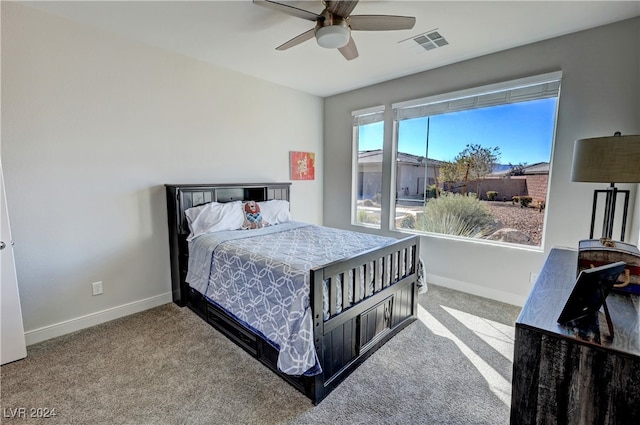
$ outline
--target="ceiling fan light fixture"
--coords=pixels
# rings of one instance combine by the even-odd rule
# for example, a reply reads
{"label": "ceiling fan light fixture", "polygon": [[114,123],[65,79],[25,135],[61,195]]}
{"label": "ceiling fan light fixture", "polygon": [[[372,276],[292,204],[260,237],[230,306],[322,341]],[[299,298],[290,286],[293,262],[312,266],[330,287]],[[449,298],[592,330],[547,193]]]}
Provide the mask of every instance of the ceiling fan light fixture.
{"label": "ceiling fan light fixture", "polygon": [[350,41],[350,31],[346,26],[338,25],[331,25],[327,26],[323,26],[316,31],[316,38],[318,45],[327,48],[340,48],[345,46]]}

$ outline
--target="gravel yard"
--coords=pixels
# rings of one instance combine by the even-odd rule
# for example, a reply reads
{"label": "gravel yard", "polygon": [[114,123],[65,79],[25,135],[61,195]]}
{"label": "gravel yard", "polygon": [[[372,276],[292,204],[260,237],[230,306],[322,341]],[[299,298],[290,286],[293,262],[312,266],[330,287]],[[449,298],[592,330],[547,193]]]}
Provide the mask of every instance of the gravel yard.
{"label": "gravel yard", "polygon": [[515,205],[510,202],[496,202],[482,201],[489,209],[495,218],[501,222],[505,228],[513,228],[527,235],[531,238],[531,245],[537,246],[541,245],[544,217],[544,210],[541,212],[532,207],[525,208],[521,208],[520,205]]}
{"label": "gravel yard", "polygon": [[[506,202],[496,201],[480,201],[487,207],[493,216],[498,222],[498,228],[507,229],[514,229],[531,238],[528,242],[516,242],[534,246],[541,246],[545,212],[532,207],[523,208],[518,204],[514,204],[510,201]],[[380,205],[375,205],[365,206],[362,201],[358,207],[359,210],[366,211],[370,219],[369,223],[380,224]],[[398,225],[400,220],[407,214],[414,215],[422,210],[423,206],[409,205],[411,206],[404,205],[396,210],[396,217]]]}

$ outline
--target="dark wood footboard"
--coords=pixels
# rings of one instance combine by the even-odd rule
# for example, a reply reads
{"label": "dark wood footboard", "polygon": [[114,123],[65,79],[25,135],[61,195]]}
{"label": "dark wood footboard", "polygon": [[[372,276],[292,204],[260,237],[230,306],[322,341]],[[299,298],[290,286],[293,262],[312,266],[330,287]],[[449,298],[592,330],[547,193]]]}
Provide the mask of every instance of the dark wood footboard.
{"label": "dark wood footboard", "polygon": [[[316,405],[325,397],[361,363],[393,336],[417,318],[417,262],[419,258],[419,236],[413,236],[398,241],[391,245],[364,253],[311,271],[312,293],[311,303],[313,311],[315,348],[324,372],[315,377],[313,394],[307,394]],[[330,318],[325,321],[323,317],[323,282],[327,282],[329,289]],[[340,293],[343,297],[342,306],[349,306],[338,314],[336,300],[338,285],[342,285]],[[364,272],[366,284],[372,278],[372,285],[365,284],[365,292],[361,294],[358,283]],[[350,291],[353,295],[352,303],[347,299]]]}
{"label": "dark wood footboard", "polygon": [[[224,310],[218,307],[189,286],[185,281],[188,258],[187,236],[189,232],[183,212],[188,208],[213,201],[224,202],[239,200],[252,200],[289,199],[289,183],[266,183],[262,184],[222,184],[166,185],[173,299],[176,304],[188,307],[234,342],[308,397],[315,404],[319,403],[368,357],[417,317],[417,266],[419,259],[419,236],[413,236],[402,239],[384,247],[364,252],[310,271],[310,303],[313,318],[315,347],[322,373],[311,377],[286,375],[277,369],[278,352],[268,340],[245,326]],[[328,319],[323,318],[323,285],[327,283],[330,309]],[[339,292],[343,302],[336,303]],[[342,305],[342,311],[338,311],[337,304]]]}

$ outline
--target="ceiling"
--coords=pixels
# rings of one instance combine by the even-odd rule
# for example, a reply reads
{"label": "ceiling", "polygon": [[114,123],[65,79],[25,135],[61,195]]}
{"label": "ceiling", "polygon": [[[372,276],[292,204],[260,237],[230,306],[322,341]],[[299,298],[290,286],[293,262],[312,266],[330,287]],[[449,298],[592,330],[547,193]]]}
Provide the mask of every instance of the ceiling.
{"label": "ceiling", "polygon": [[[352,35],[359,51],[359,57],[349,62],[336,50],[322,48],[312,39],[284,51],[276,51],[275,47],[312,28],[314,23],[254,4],[249,0],[231,1],[67,1],[22,2],[27,5],[86,25],[103,29],[138,41],[315,95],[324,97],[479,56],[640,15],[640,1],[383,1],[361,0],[352,14],[390,14],[416,17],[416,24],[412,30],[378,32],[353,31]],[[401,41],[435,29],[448,41],[448,45],[427,51],[419,47],[407,48]],[[320,0],[312,1],[292,1],[286,3],[318,13],[324,8]]]}

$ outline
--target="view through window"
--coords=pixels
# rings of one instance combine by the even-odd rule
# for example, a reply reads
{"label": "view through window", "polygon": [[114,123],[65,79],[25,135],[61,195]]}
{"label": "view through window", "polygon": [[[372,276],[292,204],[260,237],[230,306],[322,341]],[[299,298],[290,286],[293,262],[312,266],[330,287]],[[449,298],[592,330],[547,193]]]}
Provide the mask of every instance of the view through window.
{"label": "view through window", "polygon": [[355,175],[353,179],[355,186],[351,192],[355,194],[352,223],[362,225],[379,228],[381,224],[382,169],[383,165],[383,148],[384,136],[383,107],[354,112],[353,117],[354,132],[353,136],[354,144],[354,156],[355,162],[353,169]]}
{"label": "view through window", "polygon": [[394,107],[397,145],[395,171],[394,228],[404,230],[435,233],[535,246],[541,246],[543,235],[551,156],[560,83],[559,75],[537,81],[526,80],[478,89],[472,94],[443,96],[430,100]]}

